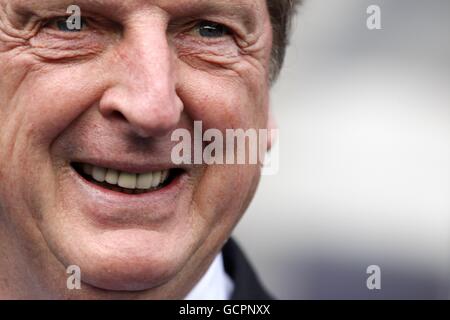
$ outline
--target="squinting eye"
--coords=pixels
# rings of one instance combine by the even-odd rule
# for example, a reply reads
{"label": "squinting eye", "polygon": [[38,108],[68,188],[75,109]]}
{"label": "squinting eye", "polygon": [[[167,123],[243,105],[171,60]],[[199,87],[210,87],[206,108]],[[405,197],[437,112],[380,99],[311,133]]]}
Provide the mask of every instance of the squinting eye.
{"label": "squinting eye", "polygon": [[80,25],[79,29],[74,22],[68,20],[68,18],[62,17],[61,18],[57,18],[50,21],[45,25],[48,27],[52,27],[62,32],[79,32],[86,28],[87,24],[86,19],[82,17],[80,21]]}
{"label": "squinting eye", "polygon": [[218,38],[226,36],[231,34],[231,33],[230,29],[225,26],[221,24],[208,21],[201,21],[197,26],[200,36],[208,38]]}

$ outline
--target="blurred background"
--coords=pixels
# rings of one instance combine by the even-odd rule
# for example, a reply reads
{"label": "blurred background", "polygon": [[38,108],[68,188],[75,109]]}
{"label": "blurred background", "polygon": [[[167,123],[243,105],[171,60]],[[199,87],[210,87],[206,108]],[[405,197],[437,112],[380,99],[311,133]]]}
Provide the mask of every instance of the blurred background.
{"label": "blurred background", "polygon": [[[278,175],[264,176],[254,201],[236,230],[235,235],[266,285],[276,297],[287,299],[389,299],[450,298],[450,32],[450,0],[340,0],[305,0],[294,25],[294,33],[282,75],[272,91],[272,106],[280,128],[280,169]],[[366,268],[377,264],[381,270],[381,290],[368,290]],[[381,30],[367,30],[368,5],[378,5],[381,9]]]}

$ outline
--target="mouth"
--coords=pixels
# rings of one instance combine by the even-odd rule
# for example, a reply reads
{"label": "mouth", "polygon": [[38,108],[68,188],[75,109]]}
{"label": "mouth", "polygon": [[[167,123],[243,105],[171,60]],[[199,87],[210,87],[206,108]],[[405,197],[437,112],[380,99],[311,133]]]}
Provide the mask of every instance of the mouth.
{"label": "mouth", "polygon": [[100,167],[92,164],[76,162],[74,163],[70,163],[75,172],[85,180],[100,187],[110,191],[128,195],[140,195],[154,192],[166,188],[175,180],[184,173],[184,170],[176,168],[172,169],[157,170],[139,173],[135,173],[123,171],[111,168]]}

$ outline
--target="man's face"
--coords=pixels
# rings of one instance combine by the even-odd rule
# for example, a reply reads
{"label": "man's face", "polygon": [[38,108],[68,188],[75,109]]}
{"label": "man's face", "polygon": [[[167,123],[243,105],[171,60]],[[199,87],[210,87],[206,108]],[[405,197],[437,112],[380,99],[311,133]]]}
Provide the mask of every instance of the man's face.
{"label": "man's face", "polygon": [[[204,129],[215,128],[223,131],[227,128],[266,128],[268,119],[268,76],[272,37],[269,15],[264,0],[140,0],[134,1],[104,0],[76,1],[82,13],[82,29],[76,33],[66,29],[67,9],[74,1],[58,0],[0,0],[0,178],[0,235],[7,235],[8,241],[2,245],[15,261],[25,261],[35,275],[54,280],[41,285],[58,289],[65,288],[66,266],[77,265],[81,270],[83,283],[94,292],[95,288],[130,291],[162,288],[165,296],[179,297],[190,289],[228,237],[254,194],[260,173],[259,166],[225,165],[174,166],[170,152],[176,143],[171,141],[171,133],[179,127],[193,131],[193,120],[202,120]],[[121,188],[119,182],[123,185],[142,183],[140,188]],[[152,178],[152,188],[146,187]],[[0,267],[7,267],[2,259]],[[99,182],[102,178],[112,182]]]}

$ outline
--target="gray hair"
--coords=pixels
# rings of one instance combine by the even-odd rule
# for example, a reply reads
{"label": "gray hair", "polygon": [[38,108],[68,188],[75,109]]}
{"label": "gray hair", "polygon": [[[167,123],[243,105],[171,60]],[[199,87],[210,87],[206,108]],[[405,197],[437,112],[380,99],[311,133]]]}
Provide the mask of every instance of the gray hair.
{"label": "gray hair", "polygon": [[270,78],[271,82],[275,81],[279,74],[283,64],[287,47],[289,43],[289,39],[291,28],[293,18],[296,12],[297,7],[302,3],[302,0],[267,0],[267,4],[270,16],[273,30],[273,45],[270,69]]}

